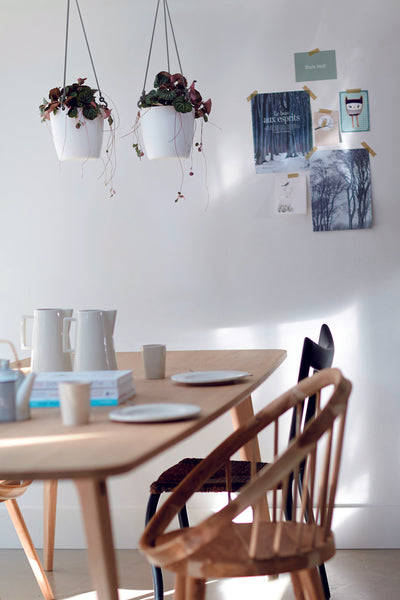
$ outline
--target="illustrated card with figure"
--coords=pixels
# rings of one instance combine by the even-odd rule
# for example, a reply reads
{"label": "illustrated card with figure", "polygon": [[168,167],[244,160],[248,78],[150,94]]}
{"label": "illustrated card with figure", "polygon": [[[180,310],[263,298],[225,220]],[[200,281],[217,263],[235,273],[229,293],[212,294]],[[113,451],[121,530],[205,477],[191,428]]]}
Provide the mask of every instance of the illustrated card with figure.
{"label": "illustrated card with figure", "polygon": [[281,173],[275,175],[275,188],[274,192],[276,209],[278,214],[282,215],[305,214],[307,213],[307,180],[305,172],[298,173]]}
{"label": "illustrated card with figure", "polygon": [[313,145],[312,117],[310,103],[310,97],[305,90],[274,93],[264,93],[255,95],[251,102],[253,131],[254,155],[256,173],[285,172],[296,172],[300,170],[309,169],[309,161],[307,156]]}
{"label": "illustrated card with figure", "polygon": [[357,132],[370,131],[369,108],[368,91],[364,90],[353,92],[345,91],[339,93],[340,101],[340,110],[341,132]]}

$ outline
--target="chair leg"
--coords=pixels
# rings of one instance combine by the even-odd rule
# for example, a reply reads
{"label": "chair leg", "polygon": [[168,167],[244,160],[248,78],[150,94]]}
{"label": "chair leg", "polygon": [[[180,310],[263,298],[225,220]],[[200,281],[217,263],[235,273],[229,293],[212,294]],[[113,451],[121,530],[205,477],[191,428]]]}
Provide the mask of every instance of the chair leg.
{"label": "chair leg", "polygon": [[324,600],[324,592],[319,574],[317,568],[313,568],[303,571],[299,571],[299,575],[304,593],[307,600]]}
{"label": "chair leg", "polygon": [[44,569],[47,571],[53,571],[54,554],[55,532],[57,498],[57,492],[58,480],[46,480],[44,483],[43,493],[44,507],[44,520],[43,524],[44,528],[43,551],[43,557]]}
{"label": "chair leg", "polygon": [[186,600],[186,576],[181,574],[176,574],[175,577],[175,581],[174,600]]}
{"label": "chair leg", "polygon": [[[157,567],[151,564],[151,570],[153,582],[154,594],[154,600],[163,600],[164,592],[162,571],[160,567]],[[160,497],[160,494],[150,494],[149,499],[147,505],[145,519],[145,524],[146,526],[154,514],[155,514]]]}
{"label": "chair leg", "polygon": [[321,581],[324,592],[325,600],[329,600],[331,596],[328,580],[326,572],[325,564],[321,564],[318,568]]}
{"label": "chair leg", "polygon": [[296,600],[305,600],[305,597],[303,592],[301,580],[298,572],[292,572],[291,574],[290,572],[291,578],[291,579],[294,595]]}
{"label": "chair leg", "polygon": [[181,528],[185,528],[189,527],[189,523],[188,516],[187,512],[186,505],[179,511],[178,515],[178,519],[180,527]]}
{"label": "chair leg", "polygon": [[10,499],[5,502],[8,511],[14,526],[22,545],[37,582],[45,599],[46,600],[54,600],[54,595],[42,566],[39,558],[20,510],[17,501],[14,499]]}
{"label": "chair leg", "polygon": [[188,577],[186,579],[186,596],[185,600],[204,600],[205,596],[205,580]]}

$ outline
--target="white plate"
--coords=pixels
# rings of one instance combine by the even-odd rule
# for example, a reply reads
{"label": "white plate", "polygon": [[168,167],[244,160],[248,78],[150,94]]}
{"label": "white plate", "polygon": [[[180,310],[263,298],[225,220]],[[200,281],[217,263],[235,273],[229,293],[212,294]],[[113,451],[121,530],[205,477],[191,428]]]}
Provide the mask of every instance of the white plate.
{"label": "white plate", "polygon": [[160,403],[156,404],[147,404],[130,406],[114,410],[109,413],[110,419],[114,421],[129,422],[163,422],[188,419],[192,418],[198,415],[201,409],[199,406],[189,404],[167,403]]}
{"label": "white plate", "polygon": [[222,383],[235,382],[235,381],[251,375],[248,372],[239,371],[219,370],[221,371],[193,371],[172,375],[170,379],[178,383],[193,384],[191,385]]}

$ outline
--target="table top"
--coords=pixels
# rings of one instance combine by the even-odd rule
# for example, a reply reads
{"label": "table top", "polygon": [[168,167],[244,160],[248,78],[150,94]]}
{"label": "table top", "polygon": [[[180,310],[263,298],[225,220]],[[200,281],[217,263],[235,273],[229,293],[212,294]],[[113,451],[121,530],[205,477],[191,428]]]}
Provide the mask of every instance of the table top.
{"label": "table top", "polygon": [[[190,420],[161,423],[122,423],[110,421],[108,416],[113,407],[91,407],[90,424],[77,427],[62,426],[60,408],[38,408],[31,411],[32,419],[23,422],[0,423],[0,476],[4,479],[51,479],[97,477],[101,478],[129,471],[197,431],[248,397],[286,358],[286,350],[215,350],[209,351],[167,351],[166,378],[162,380],[145,380],[141,356],[138,352],[117,353],[118,369],[132,369],[136,391],[133,404],[174,402],[201,406],[200,416]],[[189,371],[216,370],[239,370],[249,372],[251,375],[232,384],[197,386],[175,383],[169,378],[173,374]]]}

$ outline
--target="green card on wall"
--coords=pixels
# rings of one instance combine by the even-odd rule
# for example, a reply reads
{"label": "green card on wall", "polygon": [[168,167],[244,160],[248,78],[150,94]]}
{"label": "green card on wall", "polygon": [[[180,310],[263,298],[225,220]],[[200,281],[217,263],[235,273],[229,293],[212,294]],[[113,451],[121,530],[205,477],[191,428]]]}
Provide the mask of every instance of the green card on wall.
{"label": "green card on wall", "polygon": [[335,50],[329,50],[327,51],[319,51],[312,53],[307,52],[295,53],[295,68],[296,82],[332,79],[337,79],[336,58]]}

